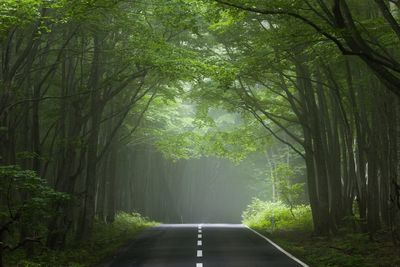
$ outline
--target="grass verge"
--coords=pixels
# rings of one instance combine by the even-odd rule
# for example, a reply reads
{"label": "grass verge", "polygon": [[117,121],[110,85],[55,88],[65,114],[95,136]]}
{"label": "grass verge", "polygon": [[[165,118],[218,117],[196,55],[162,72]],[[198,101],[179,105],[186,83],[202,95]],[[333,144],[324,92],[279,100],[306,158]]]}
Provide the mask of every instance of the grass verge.
{"label": "grass verge", "polygon": [[31,259],[27,259],[23,250],[19,250],[7,256],[5,260],[5,266],[11,267],[88,267],[95,266],[105,260],[113,256],[114,253],[133,239],[138,232],[148,227],[155,226],[156,223],[148,220],[135,213],[131,214],[123,213],[119,213],[112,224],[107,224],[100,222],[95,223],[92,240],[79,245],[70,242],[68,246],[63,250],[58,251],[42,248],[38,255]]}
{"label": "grass verge", "polygon": [[371,241],[368,235],[360,233],[352,233],[343,228],[338,235],[333,237],[317,237],[312,234],[312,226],[311,213],[309,207],[303,205],[295,207],[291,211],[289,207],[282,203],[277,203],[265,202],[255,199],[243,213],[243,223],[272,239],[276,243],[284,249],[312,267],[400,267],[400,247],[393,244],[389,234],[383,231],[377,234],[374,241]]}
{"label": "grass verge", "polygon": [[271,233],[256,229],[270,238],[280,246],[307,264],[311,267],[400,267],[400,251],[399,247],[394,246],[392,242],[383,235],[381,241],[371,241],[367,235],[363,234],[343,234],[330,238],[314,237],[311,232],[288,231]]}

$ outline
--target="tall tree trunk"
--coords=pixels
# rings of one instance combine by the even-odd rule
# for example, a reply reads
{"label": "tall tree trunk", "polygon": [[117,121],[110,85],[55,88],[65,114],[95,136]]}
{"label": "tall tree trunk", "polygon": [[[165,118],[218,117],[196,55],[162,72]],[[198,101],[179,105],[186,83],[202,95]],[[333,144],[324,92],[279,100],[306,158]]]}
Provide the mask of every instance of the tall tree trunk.
{"label": "tall tree trunk", "polygon": [[116,167],[117,169],[118,155],[118,147],[116,141],[112,141],[113,143],[111,144],[110,151],[111,149],[110,154],[107,180],[106,187],[106,200],[107,198],[106,207],[106,223],[110,223],[114,222],[116,213],[116,188],[117,172]]}
{"label": "tall tree trunk", "polygon": [[86,164],[86,178],[84,188],[84,193],[83,204],[78,227],[76,234],[76,239],[79,241],[90,239],[92,232],[94,218],[95,204],[96,181],[97,177],[98,147],[98,143],[100,131],[100,122],[103,109],[100,96],[100,83],[101,71],[100,66],[101,42],[100,37],[95,33],[94,40],[94,52],[92,66],[90,83],[89,88],[91,88],[90,107],[90,123],[87,149]]}

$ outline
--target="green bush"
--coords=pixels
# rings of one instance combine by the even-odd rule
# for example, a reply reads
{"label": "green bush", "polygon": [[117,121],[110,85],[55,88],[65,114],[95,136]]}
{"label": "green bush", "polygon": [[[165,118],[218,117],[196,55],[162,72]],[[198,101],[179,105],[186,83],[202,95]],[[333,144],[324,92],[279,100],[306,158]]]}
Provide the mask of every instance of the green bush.
{"label": "green bush", "polygon": [[41,242],[46,233],[47,229],[45,222],[56,213],[55,206],[70,200],[68,195],[56,191],[49,186],[45,180],[37,176],[36,172],[29,170],[23,170],[20,166],[0,166],[0,265],[2,265],[2,258],[16,250],[27,248],[33,252],[33,246]]}
{"label": "green bush", "polygon": [[94,229],[93,240],[89,243],[94,244],[101,244],[104,242],[123,240],[126,236],[131,237],[140,230],[144,229],[143,228],[155,225],[155,223],[137,213],[127,213],[121,212],[116,215],[115,221],[111,224],[107,224],[103,222],[96,221]]}
{"label": "green bush", "polygon": [[270,232],[281,231],[312,231],[312,223],[311,210],[309,205],[298,205],[293,207],[292,209],[287,205],[281,202],[275,202],[263,201],[255,197],[242,214],[243,223],[252,228]]}

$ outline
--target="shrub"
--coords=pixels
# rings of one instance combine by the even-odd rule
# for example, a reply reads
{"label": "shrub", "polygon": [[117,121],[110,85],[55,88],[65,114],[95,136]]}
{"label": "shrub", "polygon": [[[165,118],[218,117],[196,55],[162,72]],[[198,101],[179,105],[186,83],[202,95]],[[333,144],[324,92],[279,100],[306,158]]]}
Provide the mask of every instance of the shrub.
{"label": "shrub", "polygon": [[2,264],[2,258],[5,254],[26,246],[34,242],[38,242],[45,234],[47,226],[42,223],[55,214],[54,206],[58,203],[70,200],[68,195],[56,191],[47,185],[46,181],[37,176],[36,172],[29,170],[23,170],[18,166],[0,166],[0,267]]}
{"label": "shrub", "polygon": [[242,214],[243,223],[252,228],[261,229],[264,231],[272,232],[279,231],[312,231],[312,223],[311,210],[309,205],[301,205],[293,206],[292,209],[287,205],[281,202],[275,202],[263,201],[255,197]]}

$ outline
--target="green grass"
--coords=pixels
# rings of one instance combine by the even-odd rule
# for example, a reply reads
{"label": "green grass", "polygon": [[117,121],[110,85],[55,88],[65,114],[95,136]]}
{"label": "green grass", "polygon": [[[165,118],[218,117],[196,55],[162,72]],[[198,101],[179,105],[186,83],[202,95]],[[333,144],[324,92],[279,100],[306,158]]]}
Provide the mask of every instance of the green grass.
{"label": "green grass", "polygon": [[371,241],[368,235],[359,233],[353,233],[345,229],[341,230],[339,235],[331,237],[318,237],[313,235],[312,228],[311,212],[309,207],[302,205],[293,208],[292,214],[289,207],[282,203],[277,203],[265,202],[255,198],[253,201],[243,213],[243,223],[269,237],[280,246],[306,263],[311,267],[400,267],[400,247],[393,244],[388,233],[383,231],[376,235],[375,241]]}
{"label": "green grass", "polygon": [[100,222],[95,223],[92,240],[82,244],[78,245],[71,242],[63,251],[57,251],[41,248],[38,254],[40,255],[28,260],[23,250],[19,250],[7,256],[5,262],[7,267],[87,267],[94,266],[112,256],[117,251],[131,240],[132,240],[137,233],[147,227],[156,225],[156,223],[148,220],[135,213],[131,214],[123,213],[119,213],[116,218],[113,224],[107,224]]}
{"label": "green grass", "polygon": [[283,233],[266,234],[278,244],[285,249],[305,262],[312,267],[396,267],[400,266],[400,249],[393,244],[388,238],[384,237],[379,242],[370,240],[368,235],[362,234],[350,234],[350,233],[328,238],[313,237],[310,232],[289,232]]}

